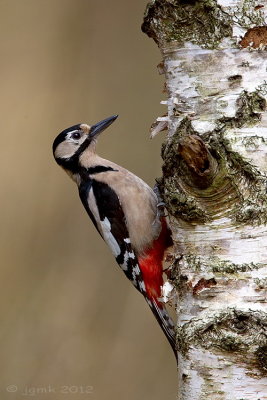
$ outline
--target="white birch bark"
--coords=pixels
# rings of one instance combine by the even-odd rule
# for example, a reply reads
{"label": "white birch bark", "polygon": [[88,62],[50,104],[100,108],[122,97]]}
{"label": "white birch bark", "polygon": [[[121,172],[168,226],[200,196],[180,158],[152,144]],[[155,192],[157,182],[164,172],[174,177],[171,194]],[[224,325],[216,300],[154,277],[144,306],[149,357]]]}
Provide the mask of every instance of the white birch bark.
{"label": "white birch bark", "polygon": [[267,203],[266,199],[267,187],[266,173],[267,167],[267,2],[250,0],[156,0],[149,3],[142,30],[155,39],[161,50],[163,58],[162,68],[166,78],[168,116],[159,119],[168,122],[168,136],[163,151],[163,176],[159,185],[170,216],[176,253],[172,277],[177,291],[177,344],[179,363],[178,370],[179,378],[178,399],[247,400],[267,399]]}

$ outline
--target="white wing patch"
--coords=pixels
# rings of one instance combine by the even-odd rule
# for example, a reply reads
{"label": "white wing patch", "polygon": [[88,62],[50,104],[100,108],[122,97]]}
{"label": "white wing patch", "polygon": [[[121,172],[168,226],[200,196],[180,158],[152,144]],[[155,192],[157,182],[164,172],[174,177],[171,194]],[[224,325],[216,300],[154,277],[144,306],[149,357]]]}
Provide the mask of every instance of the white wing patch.
{"label": "white wing patch", "polygon": [[112,234],[111,231],[111,226],[110,222],[107,217],[102,221],[101,222],[100,218],[94,195],[92,190],[89,191],[88,199],[88,203],[91,211],[95,218],[98,228],[102,235],[105,241],[110,248],[113,255],[116,257],[120,254],[121,251],[119,246],[116,240]]}
{"label": "white wing patch", "polygon": [[122,264],[120,264],[121,268],[125,271],[127,271],[128,267],[128,263],[129,257],[127,251],[124,255],[124,260]]}
{"label": "white wing patch", "polygon": [[98,228],[103,238],[111,250],[112,253],[116,259],[121,268],[125,273],[128,278],[133,284],[140,292],[145,293],[146,290],[139,264],[131,245],[131,241],[129,237],[123,238],[125,245],[120,248],[119,244],[114,236],[111,231],[111,223],[107,217],[102,220],[101,221],[93,190],[90,190],[88,196],[88,201],[89,207],[95,219]]}
{"label": "white wing patch", "polygon": [[140,269],[140,268],[138,264],[137,264],[133,267],[132,272],[132,276],[133,284],[136,286],[138,286],[138,282],[139,284],[140,282],[139,276],[141,272]]}
{"label": "white wing patch", "polygon": [[[146,290],[144,281],[143,281],[141,272],[139,264],[133,251],[128,251],[126,250],[124,254],[123,263],[121,264],[120,265],[123,271],[128,271],[130,268],[131,274],[131,280],[134,286],[138,288],[141,292],[145,293]],[[129,267],[129,262],[128,264],[129,259],[135,260],[136,265]],[[124,242],[129,245],[131,244],[130,238],[126,238],[125,237]]]}
{"label": "white wing patch", "polygon": [[[128,252],[126,251],[124,255],[124,259],[122,264],[120,264],[121,268],[125,271],[129,270],[128,269],[128,262],[129,258],[135,259],[135,254],[132,252]],[[130,244],[131,243],[129,238],[125,238],[124,241],[126,244]]]}
{"label": "white wing patch", "polygon": [[145,292],[146,290],[144,281],[143,280],[139,282],[139,285],[141,292]]}
{"label": "white wing patch", "polygon": [[119,246],[114,236],[112,235],[111,230],[111,226],[110,222],[107,217],[102,221],[100,221],[101,226],[104,239],[110,248],[113,255],[116,257],[120,254],[121,251]]}

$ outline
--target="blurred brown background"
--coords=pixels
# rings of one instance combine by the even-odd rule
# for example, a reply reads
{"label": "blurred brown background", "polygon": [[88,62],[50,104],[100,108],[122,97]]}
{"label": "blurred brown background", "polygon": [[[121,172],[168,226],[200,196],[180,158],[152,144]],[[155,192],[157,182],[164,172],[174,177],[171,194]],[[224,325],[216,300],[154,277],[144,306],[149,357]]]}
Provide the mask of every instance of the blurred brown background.
{"label": "blurred brown background", "polygon": [[[89,220],[79,200],[76,187],[53,160],[51,149],[53,139],[62,129],[80,122],[94,123],[117,112],[121,116],[101,138],[98,148],[101,155],[127,167],[153,186],[155,177],[160,175],[160,148],[163,134],[150,142],[148,135],[149,125],[166,110],[160,104],[163,80],[158,74],[156,66],[160,59],[160,53],[153,41],[145,36],[140,29],[146,0],[0,0],[1,142],[1,280],[0,300],[1,316],[0,398],[5,400],[21,399],[29,396],[48,399],[147,399],[174,399],[176,390],[175,360],[168,344],[143,299],[125,278]],[[91,394],[82,394],[87,386],[94,386]]]}

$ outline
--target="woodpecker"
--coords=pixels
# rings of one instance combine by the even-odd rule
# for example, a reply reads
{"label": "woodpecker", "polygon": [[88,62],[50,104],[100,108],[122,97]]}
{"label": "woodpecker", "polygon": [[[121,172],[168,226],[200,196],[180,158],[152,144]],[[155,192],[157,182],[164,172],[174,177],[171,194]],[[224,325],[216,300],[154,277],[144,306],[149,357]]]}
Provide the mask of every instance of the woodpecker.
{"label": "woodpecker", "polygon": [[77,184],[80,198],[85,209],[97,230],[110,249],[118,264],[128,278],[136,288],[144,297],[161,327],[169,342],[176,357],[174,324],[164,305],[160,300],[163,283],[163,269],[162,265],[165,251],[172,243],[170,232],[165,218],[159,210],[157,197],[153,190],[141,179],[121,166],[100,157],[96,153],[96,145],[99,135],[116,120],[117,114],[92,125],[78,124],[64,130],[55,139],[53,145],[53,154],[56,161]]}

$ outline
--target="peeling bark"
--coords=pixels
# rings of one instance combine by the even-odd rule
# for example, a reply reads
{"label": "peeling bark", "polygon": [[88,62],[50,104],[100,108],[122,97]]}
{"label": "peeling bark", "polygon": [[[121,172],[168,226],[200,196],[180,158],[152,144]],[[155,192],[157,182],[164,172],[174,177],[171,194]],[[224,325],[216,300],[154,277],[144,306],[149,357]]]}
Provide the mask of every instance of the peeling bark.
{"label": "peeling bark", "polygon": [[169,215],[175,246],[176,257],[169,278],[176,287],[177,297],[177,346],[179,362],[179,399],[254,400],[267,398],[267,203],[267,111],[267,3],[254,0],[154,0],[148,4],[142,28],[158,45],[164,58],[159,68],[165,74],[166,82],[168,115],[160,118],[161,127],[168,125],[168,134],[162,150],[163,164],[163,176],[157,181]]}

